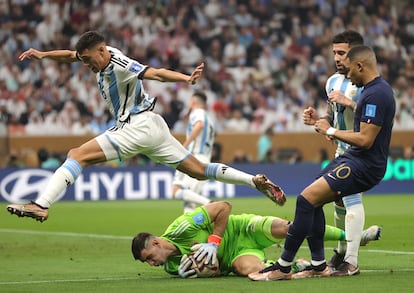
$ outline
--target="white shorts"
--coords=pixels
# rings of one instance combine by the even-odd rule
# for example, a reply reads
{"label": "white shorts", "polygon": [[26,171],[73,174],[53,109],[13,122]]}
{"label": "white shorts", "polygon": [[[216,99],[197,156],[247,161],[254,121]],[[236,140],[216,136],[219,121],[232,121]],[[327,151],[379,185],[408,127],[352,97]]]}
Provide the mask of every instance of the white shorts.
{"label": "white shorts", "polygon": [[[177,170],[176,169],[173,180],[173,185],[177,185],[184,189],[190,189],[196,193],[198,194],[202,194],[203,193],[203,189],[206,182],[205,180],[198,180],[194,178],[193,178],[186,174]],[[210,158],[209,158],[204,155],[199,154],[195,154],[194,157],[196,157],[200,162],[204,163],[208,163],[210,162]]]}
{"label": "white shorts", "polygon": [[119,159],[123,160],[138,154],[143,154],[149,157],[152,161],[173,167],[175,167],[192,154],[171,134],[165,121],[161,116],[150,111],[146,111],[139,114],[130,116],[129,121],[109,129],[102,134],[96,137],[97,141],[104,153],[107,160]]}

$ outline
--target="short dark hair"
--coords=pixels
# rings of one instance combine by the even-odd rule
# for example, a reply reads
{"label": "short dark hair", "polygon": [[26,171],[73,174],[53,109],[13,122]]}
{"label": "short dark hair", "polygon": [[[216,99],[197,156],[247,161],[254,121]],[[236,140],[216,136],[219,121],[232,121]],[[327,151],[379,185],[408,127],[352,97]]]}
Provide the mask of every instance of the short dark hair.
{"label": "short dark hair", "polygon": [[375,53],[371,47],[364,45],[358,45],[360,46],[355,46],[351,48],[347,54],[347,58],[351,59],[349,60],[351,61],[355,61],[359,59],[363,60],[367,60],[371,59],[371,62],[376,62],[376,58]]}
{"label": "short dark hair", "polygon": [[154,236],[152,234],[145,232],[141,232],[134,237],[132,241],[132,246],[131,248],[133,256],[135,260],[141,260],[141,251],[146,247],[147,241],[151,236]]}
{"label": "short dark hair", "polygon": [[349,44],[350,47],[358,45],[362,45],[364,44],[364,40],[361,34],[355,31],[351,30],[347,30],[334,36],[332,42],[333,44],[340,43],[345,43]]}
{"label": "short dark hair", "polygon": [[79,39],[75,46],[76,52],[80,54],[85,50],[93,47],[100,43],[105,42],[105,38],[103,35],[96,31],[89,31],[82,34]]}
{"label": "short dark hair", "polygon": [[201,91],[196,91],[193,93],[193,97],[197,97],[200,101],[201,102],[204,104],[208,103],[207,102],[207,97],[205,93]]}

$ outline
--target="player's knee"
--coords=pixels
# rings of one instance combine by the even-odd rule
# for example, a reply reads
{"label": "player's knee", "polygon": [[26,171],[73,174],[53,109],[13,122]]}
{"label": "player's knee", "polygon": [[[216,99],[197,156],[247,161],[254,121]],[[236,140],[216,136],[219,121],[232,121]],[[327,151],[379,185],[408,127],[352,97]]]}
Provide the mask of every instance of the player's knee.
{"label": "player's knee", "polygon": [[265,264],[258,258],[254,256],[250,255],[245,255],[239,257],[234,261],[232,265],[234,273],[241,276],[246,276],[251,273],[256,272],[265,268]]}
{"label": "player's knee", "polygon": [[234,269],[234,273],[240,276],[247,276],[248,274],[256,272],[262,270],[264,267],[264,265],[260,264],[243,264],[245,265],[240,265],[236,267],[232,268]]}
{"label": "player's knee", "polygon": [[85,160],[83,159],[84,157],[82,153],[82,150],[78,147],[76,148],[70,149],[67,154],[67,158],[68,158],[72,159],[76,161],[83,167],[85,167],[87,164]]}
{"label": "player's knee", "polygon": [[67,158],[69,158],[73,159],[77,161],[79,161],[80,157],[80,152],[79,148],[72,148],[74,149],[70,149],[67,154]]}

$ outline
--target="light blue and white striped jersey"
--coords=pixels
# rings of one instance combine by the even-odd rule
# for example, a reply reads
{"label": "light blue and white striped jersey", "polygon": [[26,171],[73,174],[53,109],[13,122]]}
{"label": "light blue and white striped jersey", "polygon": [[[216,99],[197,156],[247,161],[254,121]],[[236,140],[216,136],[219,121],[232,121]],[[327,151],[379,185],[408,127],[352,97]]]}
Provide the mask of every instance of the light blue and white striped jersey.
{"label": "light blue and white striped jersey", "polygon": [[152,108],[155,103],[155,98],[148,95],[144,90],[142,83],[143,74],[144,74],[148,67],[126,56],[117,49],[109,46],[107,48],[111,54],[111,58],[107,67],[96,74],[99,89],[101,94],[107,103],[111,112],[118,123],[130,114],[137,114]]}
{"label": "light blue and white striped jersey", "polygon": [[187,139],[191,133],[193,129],[194,124],[199,121],[203,121],[204,125],[202,132],[188,145],[187,149],[193,154],[201,154],[209,158],[211,158],[214,141],[215,132],[214,125],[212,120],[204,109],[199,108],[191,111],[189,116],[189,120],[186,133]]}
{"label": "light blue and white striped jersey", "polygon": [[[355,102],[357,102],[362,92],[363,88],[359,88],[352,84],[350,80],[343,74],[335,73],[327,80],[326,85],[326,91],[327,95],[334,90],[338,90],[342,92],[347,98],[351,99]],[[335,103],[329,103],[328,106],[329,106],[333,116],[333,127],[342,130],[353,130],[354,124],[354,112],[352,108],[343,106]],[[336,156],[342,154],[350,145],[336,139],[336,143],[338,146],[336,152]]]}

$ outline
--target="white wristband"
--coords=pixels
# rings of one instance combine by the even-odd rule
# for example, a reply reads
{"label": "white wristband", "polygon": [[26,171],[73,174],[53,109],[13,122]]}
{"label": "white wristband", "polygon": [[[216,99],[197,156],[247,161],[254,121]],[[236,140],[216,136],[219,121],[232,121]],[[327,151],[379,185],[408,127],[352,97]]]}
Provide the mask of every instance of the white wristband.
{"label": "white wristband", "polygon": [[327,129],[326,134],[328,136],[334,136],[334,135],[337,130],[336,128],[331,127]]}

